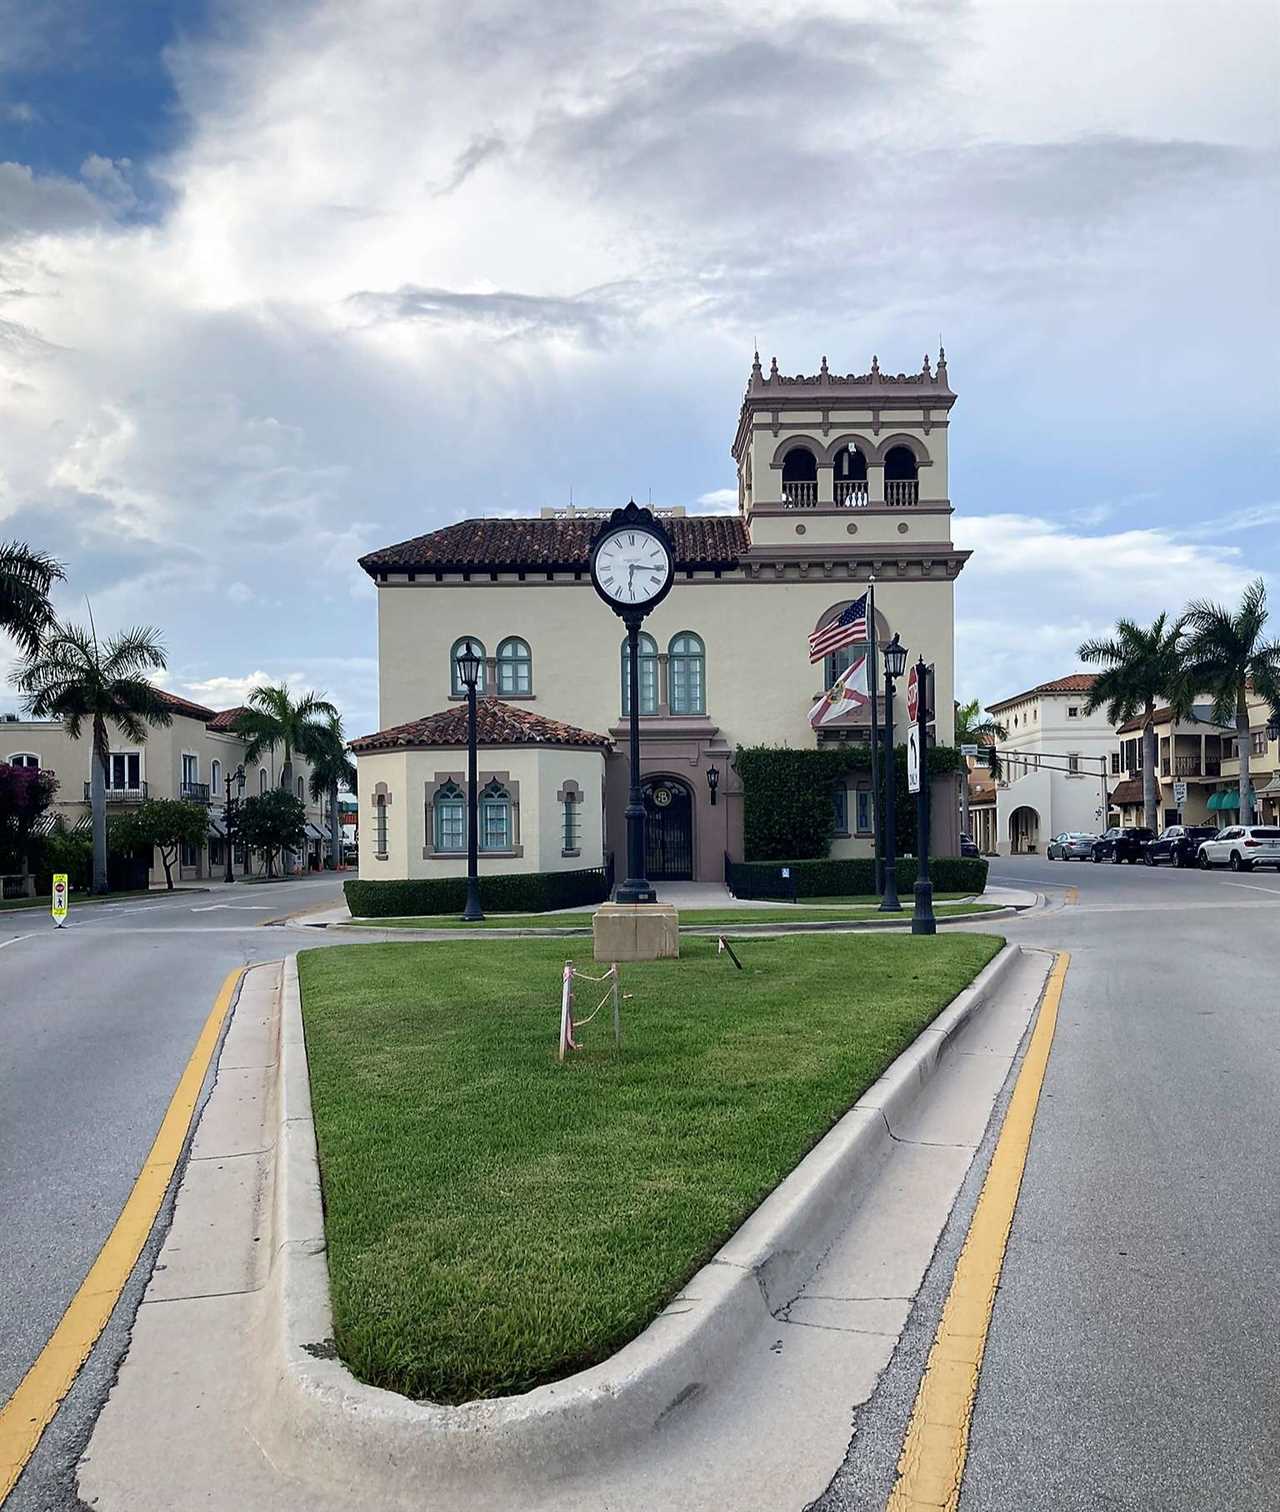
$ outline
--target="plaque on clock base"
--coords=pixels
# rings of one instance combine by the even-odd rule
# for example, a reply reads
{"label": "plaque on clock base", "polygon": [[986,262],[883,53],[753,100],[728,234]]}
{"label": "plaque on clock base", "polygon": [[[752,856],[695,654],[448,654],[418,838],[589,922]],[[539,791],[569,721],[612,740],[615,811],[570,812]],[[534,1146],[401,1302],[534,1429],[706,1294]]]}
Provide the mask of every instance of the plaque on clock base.
{"label": "plaque on clock base", "polygon": [[678,914],[674,905],[659,902],[643,904],[604,903],[593,916],[594,959],[598,962],[630,962],[679,957]]}

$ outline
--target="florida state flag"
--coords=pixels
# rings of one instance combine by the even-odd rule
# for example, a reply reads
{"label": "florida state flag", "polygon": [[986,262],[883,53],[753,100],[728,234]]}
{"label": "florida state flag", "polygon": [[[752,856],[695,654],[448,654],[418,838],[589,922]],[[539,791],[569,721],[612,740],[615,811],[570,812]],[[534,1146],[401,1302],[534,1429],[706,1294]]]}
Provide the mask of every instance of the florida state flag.
{"label": "florida state flag", "polygon": [[810,711],[809,722],[814,728],[830,722],[843,715],[867,706],[870,700],[868,689],[868,657],[865,652],[855,658],[827,692]]}

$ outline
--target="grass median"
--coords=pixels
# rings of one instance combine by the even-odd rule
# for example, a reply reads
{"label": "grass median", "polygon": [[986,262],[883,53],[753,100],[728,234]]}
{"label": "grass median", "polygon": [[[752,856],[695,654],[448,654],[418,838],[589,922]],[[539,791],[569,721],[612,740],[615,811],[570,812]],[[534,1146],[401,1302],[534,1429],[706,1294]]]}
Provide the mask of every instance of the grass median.
{"label": "grass median", "polygon": [[[384,943],[304,952],[299,967],[326,1212],[328,1254],[338,1350],[360,1379],[417,1398],[449,1403],[529,1390],[606,1358],[639,1332],[901,1051],[999,950],[995,936],[827,936],[763,938],[740,944],[741,972],[708,939],[688,938],[680,960],[624,966],[623,1049],[614,1051],[606,1010],[581,1035],[586,1047],[562,1067],[556,1061],[563,941]],[[590,984],[581,984],[579,1017],[595,1003]]]}

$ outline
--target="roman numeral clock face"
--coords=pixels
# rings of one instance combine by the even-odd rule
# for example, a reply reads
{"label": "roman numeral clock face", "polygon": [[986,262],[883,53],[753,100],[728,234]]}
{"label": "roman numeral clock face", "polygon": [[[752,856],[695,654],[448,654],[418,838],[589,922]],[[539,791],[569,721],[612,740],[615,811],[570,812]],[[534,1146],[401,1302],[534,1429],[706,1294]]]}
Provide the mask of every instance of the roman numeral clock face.
{"label": "roman numeral clock face", "polygon": [[605,598],[619,610],[635,609],[642,610],[663,596],[673,576],[673,562],[663,542],[647,530],[625,526],[610,533],[600,543],[593,560],[593,573],[599,590]]}

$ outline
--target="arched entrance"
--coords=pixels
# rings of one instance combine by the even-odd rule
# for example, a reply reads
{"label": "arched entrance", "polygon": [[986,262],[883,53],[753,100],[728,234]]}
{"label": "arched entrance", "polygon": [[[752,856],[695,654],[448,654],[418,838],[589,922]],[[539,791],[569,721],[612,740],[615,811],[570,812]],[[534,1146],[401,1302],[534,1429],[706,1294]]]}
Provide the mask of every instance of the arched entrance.
{"label": "arched entrance", "polygon": [[1010,816],[1010,854],[1025,854],[1035,852],[1039,845],[1039,814],[1034,808],[1024,805],[1015,809]]}
{"label": "arched entrance", "polygon": [[646,814],[646,870],[650,881],[691,880],[693,875],[693,800],[690,788],[680,779],[662,776],[646,777],[643,785]]}

